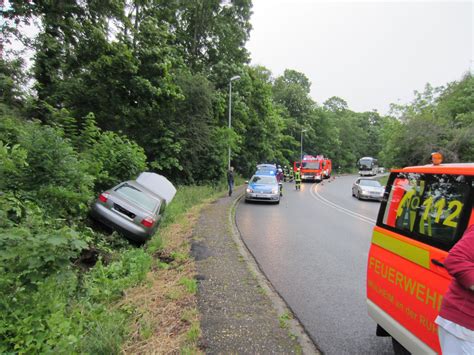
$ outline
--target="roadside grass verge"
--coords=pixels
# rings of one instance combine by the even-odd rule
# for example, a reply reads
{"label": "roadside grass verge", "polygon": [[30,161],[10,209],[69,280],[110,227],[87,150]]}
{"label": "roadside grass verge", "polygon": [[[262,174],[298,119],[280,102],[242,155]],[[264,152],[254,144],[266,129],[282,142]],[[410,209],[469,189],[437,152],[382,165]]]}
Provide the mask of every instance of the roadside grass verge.
{"label": "roadside grass verge", "polygon": [[185,213],[197,205],[199,205],[209,201],[225,191],[226,187],[223,183],[215,186],[182,186],[177,189],[177,192],[173,200],[167,208],[157,232],[147,245],[147,250],[152,253],[163,248],[163,235],[169,226],[178,223],[183,224],[187,223],[185,216]]}
{"label": "roadside grass verge", "polygon": [[130,335],[128,339],[123,345],[121,351],[126,354],[145,353],[174,353],[195,354],[203,352],[199,349],[199,340],[201,332],[196,297],[197,287],[195,265],[194,261],[190,256],[190,242],[193,228],[199,217],[201,208],[223,193],[226,188],[225,184],[216,187],[206,186],[180,187],[174,199],[167,209],[166,214],[158,231],[145,247],[145,252],[153,257],[153,264],[144,283],[126,290],[123,298],[115,307],[131,310],[130,325]]}
{"label": "roadside grass verge", "polygon": [[385,176],[376,177],[375,179],[379,181],[382,186],[386,186],[386,185],[388,181],[389,175],[383,175]]}

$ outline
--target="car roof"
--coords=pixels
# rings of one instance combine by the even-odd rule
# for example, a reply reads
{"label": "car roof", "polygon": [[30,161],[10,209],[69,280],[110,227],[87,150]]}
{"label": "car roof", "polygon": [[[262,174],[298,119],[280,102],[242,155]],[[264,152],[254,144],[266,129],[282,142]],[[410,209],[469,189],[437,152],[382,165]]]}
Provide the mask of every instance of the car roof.
{"label": "car roof", "polygon": [[391,172],[405,172],[422,173],[437,174],[470,175],[474,175],[474,163],[452,163],[448,164],[444,164],[436,165],[431,164],[422,166],[413,166],[407,167],[400,169],[392,169]]}
{"label": "car roof", "polygon": [[276,169],[259,169],[261,170],[257,170],[254,175],[259,175],[266,176],[264,175],[271,176],[275,176],[276,172]]}
{"label": "car roof", "polygon": [[258,164],[257,167],[257,169],[261,169],[265,168],[270,169],[276,169],[276,166],[273,164]]}

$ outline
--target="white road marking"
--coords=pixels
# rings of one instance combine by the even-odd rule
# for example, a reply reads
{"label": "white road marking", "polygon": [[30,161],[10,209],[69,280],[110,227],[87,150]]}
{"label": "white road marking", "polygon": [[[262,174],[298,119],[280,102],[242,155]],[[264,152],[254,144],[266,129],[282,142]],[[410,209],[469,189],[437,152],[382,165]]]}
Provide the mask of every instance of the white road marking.
{"label": "white road marking", "polygon": [[313,185],[313,186],[310,190],[313,197],[320,202],[339,211],[362,221],[371,225],[375,225],[376,221],[376,220],[363,215],[352,211],[341,206],[335,203],[328,200],[322,196],[318,193],[317,188],[320,185]]}

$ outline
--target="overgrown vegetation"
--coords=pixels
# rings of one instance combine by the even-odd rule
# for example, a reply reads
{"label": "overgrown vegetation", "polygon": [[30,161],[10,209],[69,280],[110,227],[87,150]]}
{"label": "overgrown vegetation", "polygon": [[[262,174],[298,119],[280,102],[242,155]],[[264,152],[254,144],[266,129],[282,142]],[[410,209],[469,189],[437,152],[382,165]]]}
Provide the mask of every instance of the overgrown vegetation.
{"label": "overgrown vegetation", "polygon": [[[27,119],[16,109],[0,104],[3,114],[0,123],[0,272],[0,352],[39,353],[57,351],[72,353],[119,353],[123,343],[130,335],[129,320],[133,313],[129,309],[113,306],[123,298],[124,291],[145,281],[154,263],[154,253],[163,249],[159,234],[146,248],[135,248],[117,234],[108,235],[93,231],[87,216],[90,203],[103,188],[134,177],[147,168],[145,153],[137,144],[114,132],[102,132],[90,114],[86,126],[73,135],[68,127],[69,120],[57,120],[54,126]],[[161,234],[189,209],[216,194],[220,190],[209,186],[199,187],[188,186],[179,189],[175,199],[170,205],[161,229]],[[183,277],[181,283],[188,293],[196,292],[192,278]],[[188,258],[183,252],[182,260]]]}
{"label": "overgrown vegetation", "polygon": [[[442,150],[449,161],[474,161],[474,79],[471,74],[442,88],[427,87],[407,106],[393,106],[391,115],[383,116],[374,111],[359,113],[350,110],[343,99],[334,97],[319,105],[310,96],[311,84],[305,74],[289,69],[276,78],[266,67],[249,67],[249,55],[244,46],[250,31],[251,0],[207,1],[131,0],[79,1],[11,0],[3,12],[2,34],[7,41],[15,37],[34,52],[30,69],[21,59],[23,53],[9,53],[0,60],[0,353],[98,353],[141,352],[133,341],[159,346],[146,341],[157,333],[157,327],[137,302],[126,302],[130,288],[172,284],[173,288],[160,290],[172,309],[185,300],[191,302],[186,314],[175,313],[172,321],[190,326],[181,339],[170,347],[175,351],[192,352],[199,332],[191,301],[195,288],[185,238],[174,240],[172,230],[188,231],[192,219],[184,212],[219,192],[227,165],[227,147],[231,146],[233,164],[241,175],[249,177],[258,162],[290,163],[298,158],[301,133],[305,129],[305,153],[329,155],[338,171],[350,171],[361,156],[376,156],[385,167],[425,163],[432,150]],[[100,191],[124,180],[135,177],[144,169],[159,172],[181,186],[173,202],[167,209],[158,233],[145,248],[135,248],[117,234],[103,234],[94,230],[88,217],[90,203]],[[227,129],[229,79],[236,75],[242,78],[233,82],[232,130]],[[30,39],[19,25],[40,22],[39,35]],[[159,271],[167,269],[173,277],[171,281],[162,279]]]}

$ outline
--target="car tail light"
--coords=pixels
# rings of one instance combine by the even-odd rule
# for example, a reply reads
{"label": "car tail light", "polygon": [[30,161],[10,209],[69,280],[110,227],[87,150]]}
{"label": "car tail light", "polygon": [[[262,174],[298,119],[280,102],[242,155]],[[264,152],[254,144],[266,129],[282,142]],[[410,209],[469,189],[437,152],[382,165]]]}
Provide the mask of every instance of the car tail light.
{"label": "car tail light", "polygon": [[108,199],[110,194],[106,192],[103,193],[99,195],[99,200],[104,203],[106,203]]}
{"label": "car tail light", "polygon": [[148,228],[152,227],[155,222],[155,219],[150,216],[146,217],[141,221],[141,224]]}

